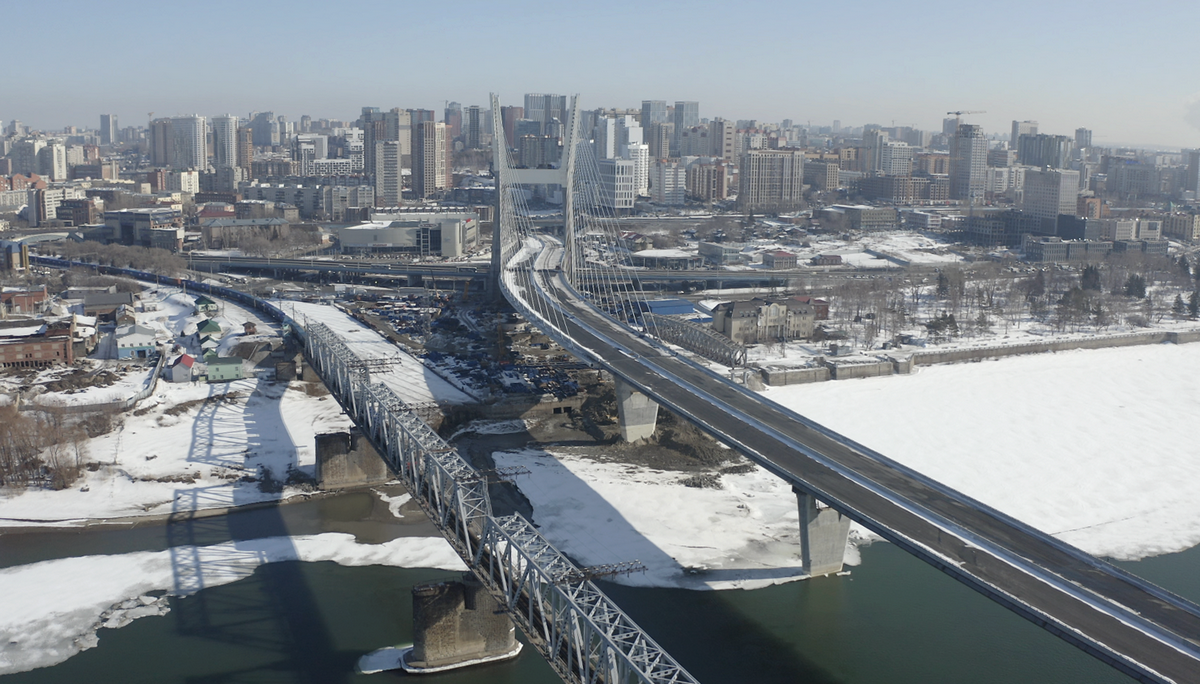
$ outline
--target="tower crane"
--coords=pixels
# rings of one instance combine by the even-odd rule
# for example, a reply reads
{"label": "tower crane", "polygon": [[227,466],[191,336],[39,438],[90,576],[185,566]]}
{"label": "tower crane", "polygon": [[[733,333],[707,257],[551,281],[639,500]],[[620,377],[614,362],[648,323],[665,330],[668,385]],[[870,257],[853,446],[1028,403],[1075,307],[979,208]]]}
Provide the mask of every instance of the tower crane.
{"label": "tower crane", "polygon": [[955,129],[956,131],[961,122],[961,115],[978,114],[986,113],[986,110],[961,110],[959,111],[951,111],[947,112],[947,115],[955,115],[956,119],[956,125]]}

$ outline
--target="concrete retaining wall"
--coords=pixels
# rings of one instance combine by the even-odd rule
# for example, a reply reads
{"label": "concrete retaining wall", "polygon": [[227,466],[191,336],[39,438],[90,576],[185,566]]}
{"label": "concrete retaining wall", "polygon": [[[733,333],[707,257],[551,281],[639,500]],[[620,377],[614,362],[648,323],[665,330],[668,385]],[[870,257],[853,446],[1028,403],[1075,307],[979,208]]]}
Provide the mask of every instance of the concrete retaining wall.
{"label": "concrete retaining wall", "polygon": [[811,368],[767,368],[762,370],[762,374],[765,384],[773,386],[780,386],[828,381],[831,377],[829,368],[824,366]]}
{"label": "concrete retaining wall", "polygon": [[895,372],[891,361],[880,361],[873,363],[842,363],[830,362],[831,376],[833,380],[840,380],[891,375]]}
{"label": "concrete retaining wall", "polygon": [[917,352],[912,355],[913,363],[917,365],[930,365],[940,363],[951,363],[1028,354],[1085,349],[1095,349],[1175,342],[1200,341],[1200,331],[1169,332],[1163,331],[1148,331],[1148,332],[1080,339],[1052,340],[1022,344],[938,351]]}

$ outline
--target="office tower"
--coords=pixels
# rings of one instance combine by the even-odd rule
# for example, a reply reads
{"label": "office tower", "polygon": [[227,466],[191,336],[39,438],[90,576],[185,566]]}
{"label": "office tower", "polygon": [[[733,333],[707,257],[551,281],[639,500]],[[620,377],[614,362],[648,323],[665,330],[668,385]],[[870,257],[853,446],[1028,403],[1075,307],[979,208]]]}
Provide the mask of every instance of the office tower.
{"label": "office tower", "polygon": [[1092,147],[1092,130],[1080,127],[1075,130],[1075,145],[1076,149],[1084,149]]}
{"label": "office tower", "polygon": [[599,181],[599,205],[613,210],[617,213],[625,213],[633,208],[635,200],[634,178],[635,174],[634,164],[631,160],[619,159],[602,159],[598,161]]}
{"label": "office tower", "polygon": [[409,109],[406,111],[410,114],[411,122],[414,125],[419,123],[436,121],[436,116],[434,110],[414,109]]}
{"label": "office tower", "polygon": [[699,107],[698,102],[692,101],[676,101],[673,113],[674,135],[672,142],[672,148],[678,151],[680,146],[680,140],[684,131],[696,126],[699,122]]}
{"label": "office tower", "polygon": [[165,167],[170,164],[171,154],[171,119],[163,119],[153,120],[150,124],[149,138],[150,148],[150,159],[152,167]]}
{"label": "office tower", "polygon": [[709,126],[711,155],[730,163],[734,163],[736,152],[736,127],[733,121],[721,118],[715,118]]}
{"label": "office tower", "polygon": [[509,147],[516,147],[516,122],[524,118],[524,111],[523,107],[508,106],[501,106],[502,128],[506,137],[505,144]]}
{"label": "office tower", "polygon": [[1017,148],[1018,154],[1018,162],[1026,166],[1041,167],[1064,168],[1069,166],[1073,157],[1074,140],[1066,136],[1033,133],[1035,134],[1023,134],[1019,139]]}
{"label": "office tower", "polygon": [[359,118],[355,126],[363,130],[364,169],[369,173],[374,173],[375,165],[375,142],[387,140],[385,117],[383,112],[377,107],[363,107]]}
{"label": "office tower", "polygon": [[556,119],[560,122],[565,122],[567,118],[567,97],[562,95],[533,93],[524,95],[524,117],[530,119],[538,121],[543,125],[541,133],[547,134],[546,127],[552,120]]}
{"label": "office tower", "polygon": [[739,170],[739,207],[746,212],[784,212],[798,209],[802,201],[804,154],[801,150],[749,150],[742,155]]}
{"label": "office tower", "polygon": [[[402,110],[397,107],[384,114],[384,140],[400,142],[401,152],[401,163],[404,168],[412,168],[412,127],[418,117],[424,115],[416,112],[424,112],[429,110]],[[433,113],[428,111],[428,116],[432,118]]]}
{"label": "office tower", "polygon": [[[463,114],[461,105],[457,102],[448,102],[444,110],[443,120],[447,127],[447,134],[451,140],[458,138],[462,132],[462,124]],[[509,139],[511,144],[512,139],[511,134]]]}
{"label": "office tower", "polygon": [[311,132],[312,128],[312,117],[306,114],[301,116],[300,123],[300,128],[299,132],[303,134]]}
{"label": "office tower", "polygon": [[237,116],[227,114],[212,118],[213,144],[213,165],[215,169],[238,167],[238,127],[239,121]]}
{"label": "office tower", "polygon": [[969,124],[960,124],[953,141],[950,174],[950,198],[971,200],[984,197],[986,179],[987,141],[980,126]]}
{"label": "office tower", "polygon": [[1075,216],[1078,208],[1079,171],[1047,168],[1026,170],[1025,176],[1022,208],[1028,215],[1043,219],[1054,219],[1063,214]]}
{"label": "office tower", "polygon": [[1018,149],[1019,142],[1021,135],[1036,135],[1038,131],[1038,122],[1034,121],[1018,121],[1014,120],[1012,123],[1012,130],[1009,144],[1011,149]]}
{"label": "office tower", "polygon": [[414,126],[413,155],[413,191],[418,197],[423,199],[432,197],[449,188],[450,182],[450,167],[448,159],[449,150],[445,123],[426,121]]}
{"label": "office tower", "polygon": [[644,100],[641,104],[641,124],[643,128],[647,128],[654,123],[665,123],[668,121],[666,101],[656,100]]}
{"label": "office tower", "polygon": [[376,141],[373,157],[375,164],[373,171],[376,202],[382,206],[400,206],[403,201],[402,194],[403,170],[402,161],[402,148],[399,141],[382,141]]}
{"label": "office tower", "polygon": [[170,168],[178,170],[196,169],[204,171],[208,169],[207,136],[207,123],[205,117],[195,115],[184,117],[176,117],[171,119],[171,147]]}
{"label": "office tower", "polygon": [[879,152],[879,172],[886,176],[910,176],[912,172],[912,166],[914,155],[914,148],[903,142],[889,140],[885,142]]}
{"label": "office tower", "polygon": [[468,107],[465,113],[466,123],[466,140],[465,145],[466,149],[481,149],[481,107],[474,105]]}
{"label": "office tower", "polygon": [[236,133],[237,137],[236,152],[236,166],[242,169],[246,177],[249,178],[251,173],[254,153],[253,132],[251,128],[247,127],[242,127],[237,129]]}
{"label": "office tower", "polygon": [[260,112],[252,115],[249,125],[253,132],[253,144],[260,147],[271,147],[280,145],[280,134],[278,118],[272,112]]}
{"label": "office tower", "polygon": [[592,136],[593,145],[597,159],[611,159],[616,157],[616,119],[608,117],[602,117],[597,119],[592,131]]}
{"label": "office tower", "polygon": [[649,149],[650,159],[663,159],[672,156],[673,151],[671,144],[674,128],[673,124],[668,123],[652,123],[646,130],[646,139]]}
{"label": "office tower", "polygon": [[103,145],[114,145],[118,140],[118,117],[114,114],[102,114],[100,117],[100,143]]}

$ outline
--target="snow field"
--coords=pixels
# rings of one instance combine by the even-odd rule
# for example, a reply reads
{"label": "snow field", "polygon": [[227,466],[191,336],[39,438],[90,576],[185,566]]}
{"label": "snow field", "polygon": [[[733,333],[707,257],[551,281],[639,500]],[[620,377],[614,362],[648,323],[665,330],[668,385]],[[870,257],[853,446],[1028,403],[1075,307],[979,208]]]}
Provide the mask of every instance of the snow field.
{"label": "snow field", "polygon": [[264,538],[199,547],[190,546],[161,551],[58,559],[0,570],[0,676],[53,665],[98,644],[100,628],[119,628],[140,617],[166,614],[170,609],[167,600],[147,594],[162,592],[172,596],[188,596],[203,588],[224,585],[249,576],[262,564],[285,561],[332,561],[344,566],[376,565],[435,568],[451,571],[467,570],[445,539],[407,536],[380,545],[358,544],[350,534],[327,533],[309,536]]}

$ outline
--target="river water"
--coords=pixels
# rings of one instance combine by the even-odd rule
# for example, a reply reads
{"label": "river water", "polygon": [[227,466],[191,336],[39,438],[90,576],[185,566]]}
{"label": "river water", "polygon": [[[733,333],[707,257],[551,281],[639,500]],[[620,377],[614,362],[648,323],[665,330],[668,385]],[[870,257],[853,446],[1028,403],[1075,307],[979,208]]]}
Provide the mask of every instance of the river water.
{"label": "river water", "polygon": [[[891,545],[880,542],[862,549],[862,563],[847,576],[791,583],[753,591],[706,592],[631,588],[605,583],[605,591],[702,682],[926,683],[931,682],[1115,683],[1133,681]],[[380,647],[411,642],[411,586],[455,576],[445,571],[290,562],[262,566],[248,579],[172,600],[168,615],[140,619],[119,630],[101,630],[99,645],[58,665],[4,677],[4,684],[102,682],[329,682],[388,681],[406,678],[401,674],[356,675],[353,667],[360,655]],[[106,527],[0,535],[0,565],[15,565],[59,557],[162,549],[185,538],[203,544],[264,536],[351,532],[362,542],[376,543],[403,535],[433,535],[433,526],[413,515],[402,525],[373,494],[361,492],[338,497],[242,512],[170,526],[149,524],[126,528]],[[422,678],[433,684],[554,684],[558,679],[537,653],[528,648],[516,661]],[[1127,569],[1190,599],[1200,601],[1200,549],[1124,564]]]}

